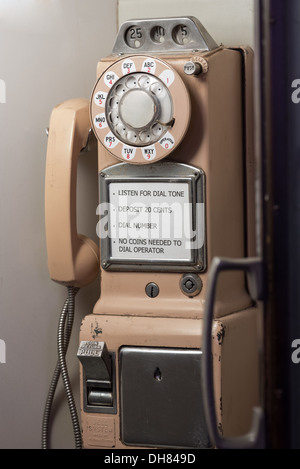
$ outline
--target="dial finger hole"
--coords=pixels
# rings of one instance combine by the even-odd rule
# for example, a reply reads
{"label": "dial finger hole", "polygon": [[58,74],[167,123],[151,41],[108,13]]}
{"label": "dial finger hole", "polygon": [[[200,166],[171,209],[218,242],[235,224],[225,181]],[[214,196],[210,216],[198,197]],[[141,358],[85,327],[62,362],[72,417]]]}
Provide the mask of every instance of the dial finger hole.
{"label": "dial finger hole", "polygon": [[129,142],[134,143],[137,141],[137,134],[133,131],[129,131],[127,134],[127,138]]}
{"label": "dial finger hole", "polygon": [[156,82],[152,84],[150,88],[151,92],[156,95],[160,95],[163,92],[164,88],[162,84],[158,82]]}
{"label": "dial finger hole", "polygon": [[124,138],[126,137],[126,130],[127,130],[125,126],[123,124],[119,123],[116,127],[116,130],[119,135]]}
{"label": "dial finger hole", "polygon": [[113,125],[117,125],[119,122],[120,117],[118,113],[116,112],[111,112],[110,115],[110,120]]}
{"label": "dial finger hole", "polygon": [[152,127],[151,131],[152,131],[153,134],[157,137],[161,135],[163,131],[163,126],[161,124],[157,123],[155,123]]}
{"label": "dial finger hole", "polygon": [[126,89],[123,83],[122,83],[118,85],[117,84],[115,91],[116,95],[118,96],[122,96],[126,91]]}
{"label": "dial finger hole", "polygon": [[118,97],[114,97],[110,100],[109,104],[111,108],[117,108],[119,104],[119,99]]}
{"label": "dial finger hole", "polygon": [[143,143],[147,143],[150,142],[151,138],[151,136],[150,132],[144,131],[139,134],[139,138]]}
{"label": "dial finger hole", "polygon": [[127,88],[131,89],[136,87],[138,83],[138,82],[135,76],[131,76],[131,78],[130,76],[126,82],[126,84]]}
{"label": "dial finger hole", "polygon": [[146,75],[144,75],[139,78],[139,82],[138,82],[140,87],[145,88],[149,87],[150,83],[150,78]]}

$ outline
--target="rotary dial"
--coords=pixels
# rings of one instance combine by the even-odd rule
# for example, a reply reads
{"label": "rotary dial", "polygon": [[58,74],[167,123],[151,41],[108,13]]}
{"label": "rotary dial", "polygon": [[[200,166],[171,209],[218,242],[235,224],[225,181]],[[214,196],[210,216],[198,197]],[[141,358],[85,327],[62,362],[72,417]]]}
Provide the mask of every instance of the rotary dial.
{"label": "rotary dial", "polygon": [[167,63],[157,58],[137,55],[123,58],[113,63],[104,70],[95,85],[92,96],[90,109],[92,126],[96,136],[105,149],[118,159],[134,164],[146,164],[158,161],[170,154],[179,144],[183,138],[188,127],[190,116],[190,100],[188,92],[184,83],[177,72]]}
{"label": "rotary dial", "polygon": [[106,106],[106,114],[108,117],[108,124],[112,132],[124,143],[139,146],[143,146],[155,143],[160,139],[171,125],[173,121],[172,116],[173,111],[172,100],[168,89],[160,79],[147,73],[133,73],[118,80],[108,94]]}

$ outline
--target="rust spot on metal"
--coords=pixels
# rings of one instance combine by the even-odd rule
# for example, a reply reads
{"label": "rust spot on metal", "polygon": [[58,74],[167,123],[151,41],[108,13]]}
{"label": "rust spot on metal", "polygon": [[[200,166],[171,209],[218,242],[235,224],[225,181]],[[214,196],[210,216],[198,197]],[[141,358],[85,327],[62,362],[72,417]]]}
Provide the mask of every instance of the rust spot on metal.
{"label": "rust spot on metal", "polygon": [[221,325],[221,329],[220,330],[217,334],[217,338],[219,345],[222,345],[225,335],[225,326]]}
{"label": "rust spot on metal", "polygon": [[97,321],[95,321],[95,327],[92,322],[91,325],[91,334],[93,339],[95,339],[99,336],[98,335],[102,334],[102,329],[99,325]]}
{"label": "rust spot on metal", "polygon": [[223,429],[222,424],[220,421],[218,424],[218,429],[220,434],[223,436]]}

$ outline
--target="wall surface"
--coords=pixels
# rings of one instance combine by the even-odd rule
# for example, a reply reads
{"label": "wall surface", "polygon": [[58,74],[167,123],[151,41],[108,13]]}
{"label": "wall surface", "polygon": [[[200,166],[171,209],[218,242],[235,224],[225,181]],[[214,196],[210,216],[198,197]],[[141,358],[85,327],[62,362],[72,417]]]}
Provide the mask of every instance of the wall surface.
{"label": "wall surface", "polygon": [[[63,0],[0,0],[0,246],[0,338],[1,342],[0,371],[0,448],[40,448],[43,408],[51,378],[56,362],[56,333],[59,314],[65,298],[65,288],[51,282],[48,275],[44,225],[44,185],[47,138],[45,131],[52,108],[57,104],[70,98],[78,97],[89,98],[96,78],[96,66],[99,59],[110,53],[117,29],[117,2],[113,0]],[[79,165],[79,229],[84,226],[85,233],[95,238],[97,196],[96,191],[97,182],[96,155],[88,155]],[[71,377],[75,395],[78,400],[78,365],[76,356],[79,326],[82,317],[91,310],[98,296],[98,281],[82,290],[78,296],[74,333],[68,356]],[[60,386],[54,410],[56,415],[53,427],[51,447],[56,448],[73,448],[73,435],[67,405]]]}
{"label": "wall surface", "polygon": [[[59,315],[66,293],[64,288],[50,281],[48,274],[44,224],[44,181],[47,140],[45,129],[48,125],[51,111],[55,105],[70,98],[79,97],[89,98],[95,80],[97,60],[111,52],[118,24],[127,18],[193,15],[199,18],[216,41],[232,45],[241,43],[253,45],[253,0],[188,0],[184,2],[169,0],[118,0],[84,0],[0,0],[0,274],[0,448],[40,448],[42,415],[49,384],[56,362],[56,334]],[[97,172],[96,155],[91,153],[80,158],[78,197],[79,231],[96,239]],[[78,364],[76,356],[80,323],[82,318],[91,311],[99,295],[98,282],[82,290],[78,295],[73,337],[67,357],[73,389],[78,403]],[[55,417],[52,428],[51,448],[73,448],[73,434],[67,405],[60,385],[54,409]]]}

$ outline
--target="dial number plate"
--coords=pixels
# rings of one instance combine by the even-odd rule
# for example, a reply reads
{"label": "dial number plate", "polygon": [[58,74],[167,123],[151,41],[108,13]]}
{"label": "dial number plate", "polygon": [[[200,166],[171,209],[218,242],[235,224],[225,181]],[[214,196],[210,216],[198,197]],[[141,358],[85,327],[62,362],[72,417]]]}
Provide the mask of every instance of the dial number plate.
{"label": "dial number plate", "polygon": [[94,132],[102,145],[118,159],[134,164],[146,164],[162,159],[175,149],[185,135],[190,117],[190,102],[188,93],[184,84],[177,72],[166,63],[156,58],[141,56],[133,56],[118,61],[109,67],[99,78],[94,88],[91,103],[91,120]]}

